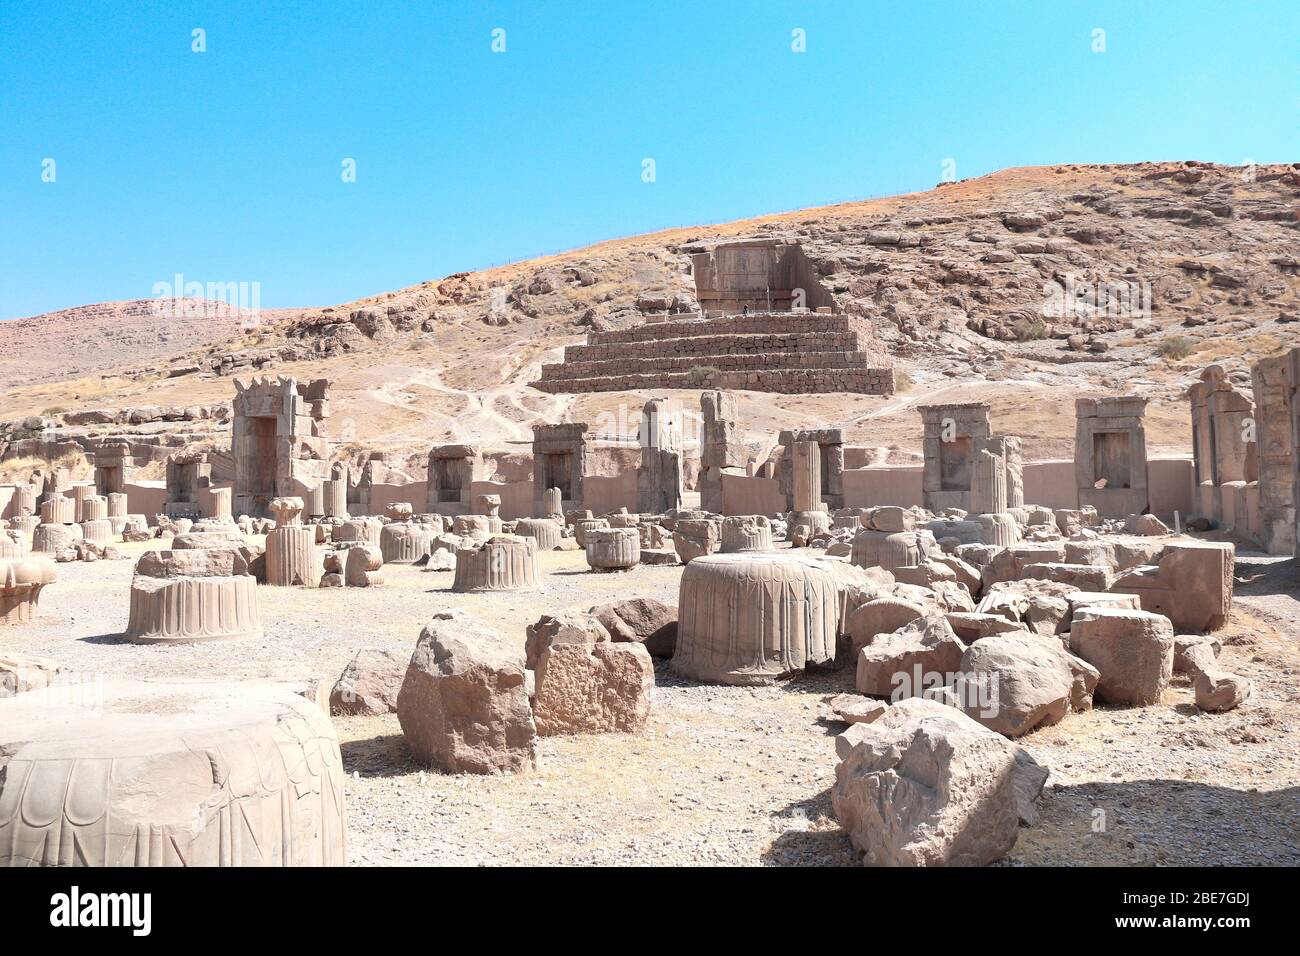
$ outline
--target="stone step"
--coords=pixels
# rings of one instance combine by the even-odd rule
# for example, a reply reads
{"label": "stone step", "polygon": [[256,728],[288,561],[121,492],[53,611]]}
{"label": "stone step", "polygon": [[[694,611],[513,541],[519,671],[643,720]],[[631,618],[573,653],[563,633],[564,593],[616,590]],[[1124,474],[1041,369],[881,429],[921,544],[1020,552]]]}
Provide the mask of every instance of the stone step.
{"label": "stone step", "polygon": [[844,314],[792,313],[762,313],[756,314],[705,319],[671,320],[647,322],[630,329],[588,333],[588,345],[603,345],[716,335],[827,333],[841,333],[856,332],[865,329],[864,321]]}
{"label": "stone step", "polygon": [[776,369],[696,372],[653,372],[568,379],[545,379],[532,383],[533,388],[550,393],[580,393],[664,389],[735,389],[792,394],[807,394],[844,392],[868,394],[890,394],[893,390],[893,371],[889,368],[842,368]]}
{"label": "stone step", "polygon": [[855,332],[794,332],[783,334],[764,333],[687,336],[630,342],[590,344],[565,347],[565,362],[589,362],[616,359],[650,358],[654,359],[699,356],[715,356],[762,353],[859,351],[863,344]]}
{"label": "stone step", "polygon": [[695,369],[716,369],[724,372],[823,369],[865,369],[882,364],[867,352],[806,350],[802,351],[748,354],[696,355],[679,357],[619,358],[596,361],[543,364],[541,377],[543,381],[644,374],[688,373]]}

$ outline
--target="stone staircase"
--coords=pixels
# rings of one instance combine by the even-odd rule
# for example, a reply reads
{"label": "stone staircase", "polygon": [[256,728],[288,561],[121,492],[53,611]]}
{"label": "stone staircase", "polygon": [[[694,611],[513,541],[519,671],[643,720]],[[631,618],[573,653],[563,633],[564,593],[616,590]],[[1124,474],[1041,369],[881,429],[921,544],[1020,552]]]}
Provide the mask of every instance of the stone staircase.
{"label": "stone staircase", "polygon": [[588,333],[587,344],[566,347],[563,363],[543,365],[541,378],[532,386],[551,393],[577,393],[662,388],[725,388],[781,393],[853,392],[871,394],[891,394],[894,386],[892,360],[877,348],[866,322],[843,314],[774,312],[706,318],[693,314],[652,319],[633,329]]}

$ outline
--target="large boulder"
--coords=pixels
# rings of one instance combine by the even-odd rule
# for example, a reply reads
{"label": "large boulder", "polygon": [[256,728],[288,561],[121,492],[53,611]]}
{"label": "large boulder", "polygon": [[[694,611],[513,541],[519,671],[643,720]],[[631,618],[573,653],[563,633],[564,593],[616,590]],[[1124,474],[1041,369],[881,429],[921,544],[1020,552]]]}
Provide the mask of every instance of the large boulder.
{"label": "large boulder", "polygon": [[489,773],[520,770],[534,766],[536,729],[527,690],[523,652],[499,633],[461,610],[437,613],[420,635],[398,696],[397,712],[404,736],[416,760],[452,772]]}
{"label": "large boulder", "polygon": [[678,607],[653,598],[635,597],[597,606],[590,611],[607,630],[612,640],[616,642],[633,642],[642,644],[653,658],[671,658],[676,641],[678,616]]}
{"label": "large boulder", "polygon": [[893,633],[877,635],[871,643],[862,647],[857,653],[856,685],[859,692],[867,695],[897,699],[922,695],[926,690],[947,684],[949,676],[957,673],[965,648],[941,613],[933,613],[925,617],[917,618]]}
{"label": "large boulder", "polygon": [[576,644],[552,643],[542,652],[536,668],[534,707],[537,732],[541,735],[612,732],[638,732],[643,729],[649,714],[651,694],[654,684],[654,666],[649,654],[641,644],[626,642],[606,642]]}
{"label": "large boulder", "polygon": [[396,712],[398,695],[404,681],[409,662],[409,655],[379,648],[366,648],[357,652],[333,686],[329,698],[329,712],[333,715],[377,715]]}
{"label": "large boulder", "polygon": [[966,714],[986,727],[1008,737],[1018,737],[1039,727],[1058,723],[1070,710],[1075,680],[1067,654],[1058,643],[1022,632],[995,635],[979,640],[965,651],[960,665],[961,677],[957,690],[961,707]]}
{"label": "large boulder", "polygon": [[1048,773],[1019,747],[951,707],[915,697],[896,703],[871,722],[855,723],[835,741],[840,761],[831,795],[834,812],[866,864],[883,866],[986,865],[1004,857],[1015,845],[1021,820],[1029,820]]}
{"label": "large boulder", "polygon": [[1101,675],[1095,691],[1101,701],[1109,704],[1147,706],[1158,702],[1172,675],[1174,647],[1173,626],[1167,617],[1149,612],[1099,607],[1083,607],[1075,612],[1070,632],[1071,650],[1098,670]]}

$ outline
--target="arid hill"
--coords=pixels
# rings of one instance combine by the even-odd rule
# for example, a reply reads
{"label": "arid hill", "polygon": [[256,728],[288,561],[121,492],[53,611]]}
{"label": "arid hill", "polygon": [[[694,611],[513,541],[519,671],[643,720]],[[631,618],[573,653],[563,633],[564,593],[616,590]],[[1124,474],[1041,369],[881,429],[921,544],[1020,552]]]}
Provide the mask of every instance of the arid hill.
{"label": "arid hill", "polygon": [[333,380],[331,427],[348,452],[379,448],[417,454],[436,442],[465,438],[504,449],[527,440],[534,420],[580,420],[628,434],[646,397],[665,394],[697,409],[698,389],[552,396],[528,387],[544,361],[554,362],[591,329],[631,327],[648,313],[695,308],[689,252],[734,237],[778,237],[800,242],[841,310],[869,319],[896,361],[900,389],[894,396],[741,394],[741,412],[756,446],[790,425],[839,425],[876,460],[907,460],[920,449],[918,404],[933,401],[989,400],[996,430],[1025,436],[1028,457],[1068,456],[1074,428],[1073,399],[1083,393],[1128,391],[1151,397],[1148,442],[1156,452],[1189,448],[1190,422],[1182,393],[1194,374],[1211,362],[1223,362],[1234,380],[1247,382],[1249,361],[1300,343],[1300,165],[1241,168],[1192,163],[1016,168],[919,193],[645,235],[480,272],[464,273],[331,308],[266,312],[247,330],[236,315],[196,322],[157,322],[149,302],[91,306],[0,324],[0,418],[12,419],[48,410],[206,404],[230,399],[230,376],[262,372]]}

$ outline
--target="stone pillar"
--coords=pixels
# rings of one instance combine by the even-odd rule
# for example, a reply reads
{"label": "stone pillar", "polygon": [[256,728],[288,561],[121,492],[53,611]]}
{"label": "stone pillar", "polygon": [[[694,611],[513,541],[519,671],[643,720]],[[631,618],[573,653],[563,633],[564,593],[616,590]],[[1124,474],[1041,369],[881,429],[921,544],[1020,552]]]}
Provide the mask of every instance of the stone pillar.
{"label": "stone pillar", "polygon": [[1288,379],[1289,355],[1283,354],[1258,361],[1252,368],[1255,414],[1255,433],[1259,472],[1259,510],[1261,530],[1261,546],[1270,554],[1290,555],[1295,551],[1297,517],[1295,487],[1298,472],[1295,439],[1292,432],[1289,408],[1292,392]]}
{"label": "stone pillar", "polygon": [[982,450],[975,453],[972,468],[972,480],[970,496],[970,511],[976,514],[999,514],[1005,512],[1007,507],[1007,494],[1004,464],[1001,457],[987,450]]}
{"label": "stone pillar", "polygon": [[126,517],[128,513],[129,501],[126,493],[116,492],[107,495],[108,509],[108,517]]}
{"label": "stone pillar", "polygon": [[1020,437],[1009,437],[1003,437],[1007,504],[1007,508],[1019,508],[1025,505],[1024,492],[1022,446]]}
{"label": "stone pillar", "polygon": [[821,510],[822,501],[821,492],[821,457],[818,443],[811,441],[796,441],[791,450],[791,462],[793,469],[793,511],[798,512],[808,512]]}
{"label": "stone pillar", "polygon": [[722,488],[722,474],[728,470],[743,473],[747,457],[739,433],[737,406],[734,395],[721,391],[707,391],[701,393],[702,424],[700,489],[702,510],[722,514],[724,507]]}
{"label": "stone pillar", "polygon": [[559,488],[546,488],[541,499],[541,503],[536,509],[535,517],[542,518],[553,518],[563,522],[564,518],[562,507],[562,496]]}
{"label": "stone pillar", "polygon": [[214,488],[210,490],[211,511],[211,517],[216,520],[223,521],[233,521],[232,506],[232,488]]}
{"label": "stone pillar", "polygon": [[84,520],[83,509],[85,500],[95,496],[95,487],[92,485],[78,485],[73,487],[72,492],[72,499],[74,502],[74,520],[78,522]]}
{"label": "stone pillar", "polygon": [[324,512],[327,517],[347,519],[349,517],[347,505],[347,480],[335,478],[322,482],[324,501]]}
{"label": "stone pillar", "polygon": [[318,483],[307,492],[304,498],[304,511],[307,516],[317,518],[325,516],[325,508],[324,481]]}
{"label": "stone pillar", "polygon": [[33,515],[38,512],[37,496],[37,487],[33,484],[27,484],[17,486],[16,507],[16,516]]}
{"label": "stone pillar", "polygon": [[683,484],[681,465],[666,401],[661,399],[651,399],[643,408],[639,437],[641,449],[641,463],[638,473],[638,511],[647,514],[661,514],[681,507]]}

